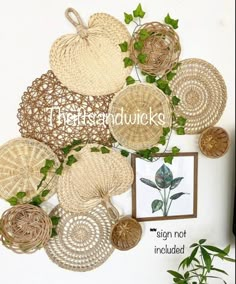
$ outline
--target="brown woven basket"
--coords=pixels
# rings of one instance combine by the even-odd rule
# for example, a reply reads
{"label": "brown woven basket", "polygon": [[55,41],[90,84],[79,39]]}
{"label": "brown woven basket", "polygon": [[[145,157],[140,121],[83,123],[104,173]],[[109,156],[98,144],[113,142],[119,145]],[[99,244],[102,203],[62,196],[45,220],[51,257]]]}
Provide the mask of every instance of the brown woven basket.
{"label": "brown woven basket", "polygon": [[141,238],[142,234],[142,228],[141,226],[135,219],[127,217],[123,217],[125,218],[120,219],[113,227],[111,234],[111,239],[113,246],[117,249],[124,251],[129,250],[135,247],[139,242]]}
{"label": "brown woven basket", "polygon": [[[148,74],[158,76],[162,76],[171,70],[176,64],[179,60],[179,58],[181,51],[181,46],[179,41],[179,37],[175,31],[168,25],[162,24],[158,22],[151,22],[143,25],[135,32],[133,38],[132,38],[130,47],[131,57],[140,68],[144,72]],[[150,34],[148,38],[142,41],[143,43],[143,47],[141,51],[135,50],[134,45],[135,43],[140,41],[140,31],[145,30]],[[146,62],[143,64],[139,62],[138,58],[139,54],[146,54],[147,56]]]}
{"label": "brown woven basket", "polygon": [[46,245],[49,240],[51,236],[52,228],[52,224],[51,220],[45,212],[41,208],[28,204],[18,205],[9,209],[3,213],[2,217],[0,221],[1,234],[1,240],[4,246],[5,246],[16,253],[32,253],[38,250]]}
{"label": "brown woven basket", "polygon": [[230,141],[229,136],[225,129],[224,129],[220,127],[211,127],[202,132],[199,139],[199,146],[202,153],[206,156],[210,158],[219,158],[226,154],[228,150],[230,145]]}

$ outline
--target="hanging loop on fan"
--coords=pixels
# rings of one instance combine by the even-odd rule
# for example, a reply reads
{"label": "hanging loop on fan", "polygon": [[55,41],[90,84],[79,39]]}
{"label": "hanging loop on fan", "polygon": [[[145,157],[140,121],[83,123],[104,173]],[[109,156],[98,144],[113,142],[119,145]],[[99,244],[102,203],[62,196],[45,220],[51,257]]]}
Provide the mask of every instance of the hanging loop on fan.
{"label": "hanging loop on fan", "polygon": [[79,34],[82,39],[87,38],[88,34],[88,30],[84,25],[82,20],[79,14],[76,10],[72,8],[68,8],[65,13],[66,17],[69,21],[70,23],[74,25],[76,29],[78,34]]}
{"label": "hanging loop on fan", "polygon": [[117,221],[119,218],[119,213],[118,211],[112,203],[109,197],[103,199],[104,204],[106,207],[108,211],[108,213],[111,219],[115,221]]}

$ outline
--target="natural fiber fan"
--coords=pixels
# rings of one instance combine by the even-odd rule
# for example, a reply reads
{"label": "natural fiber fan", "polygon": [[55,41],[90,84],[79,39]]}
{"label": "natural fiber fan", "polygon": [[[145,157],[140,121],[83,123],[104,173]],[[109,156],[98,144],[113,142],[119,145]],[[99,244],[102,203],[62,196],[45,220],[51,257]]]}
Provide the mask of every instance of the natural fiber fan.
{"label": "natural fiber fan", "polygon": [[[0,147],[0,197],[6,200],[17,195],[18,192],[23,192],[27,193],[22,202],[29,202],[34,197],[40,193],[37,188],[42,178],[42,175],[39,170],[44,166],[46,160],[54,160],[56,169],[60,164],[57,157],[51,149],[44,144],[32,139],[19,138],[19,139],[12,140]],[[47,180],[43,184],[41,188],[44,189],[50,190],[49,194],[44,198],[45,200],[51,197],[57,190],[58,177],[49,171]],[[46,182],[50,180],[49,184]]]}
{"label": "natural fiber fan", "polygon": [[101,202],[105,203],[112,218],[117,219],[118,214],[115,208],[111,205],[110,200],[112,196],[121,194],[128,190],[133,181],[133,171],[130,165],[122,155],[110,149],[110,153],[104,154],[97,152],[91,152],[92,148],[101,146],[89,144],[78,153],[74,153],[74,155],[78,161],[71,168],[65,169],[65,172],[59,180],[59,187],[58,196],[62,207],[67,210],[73,212],[84,212],[88,211],[96,206]]}
{"label": "natural fiber fan", "polygon": [[46,247],[46,251],[50,259],[59,266],[65,269],[82,272],[94,269],[103,264],[110,256],[114,250],[113,246],[111,245],[110,238],[111,228],[113,223],[109,217],[107,210],[104,206],[100,204],[91,211],[90,212],[77,214],[68,212],[58,206],[51,212],[51,216],[56,216],[60,217],[60,220],[56,230],[58,235],[50,240]]}
{"label": "natural fiber fan", "polygon": [[18,112],[20,131],[23,137],[28,138],[32,138],[47,144],[58,156],[62,161],[63,157],[61,149],[65,146],[69,145],[75,139],[81,139],[86,142],[95,142],[107,145],[111,145],[111,136],[108,125],[102,121],[103,117],[107,114],[109,105],[113,95],[109,95],[100,97],[83,96],[77,93],[69,91],[56,77],[52,71],[49,71],[33,82],[24,94]]}
{"label": "natural fiber fan", "polygon": [[91,17],[87,29],[83,24],[79,15],[75,10],[70,8],[65,12],[68,19],[76,28],[77,34],[64,35],[55,42],[51,50],[50,61],[52,70],[62,83],[73,91],[85,95],[97,96],[106,95],[119,91],[123,87],[125,80],[131,71],[131,68],[124,68],[124,64],[123,59],[129,54],[120,52],[119,44],[125,41],[130,42],[130,36],[126,27],[119,21],[108,14],[98,13]]}
{"label": "natural fiber fan", "polygon": [[[162,76],[171,70],[176,64],[179,60],[179,58],[181,51],[181,47],[178,34],[174,30],[173,28],[168,25],[157,22],[151,22],[143,25],[135,32],[130,45],[131,57],[140,68],[144,72],[151,75],[158,76]],[[139,54],[143,54],[147,55],[146,61],[144,63],[140,63],[139,58]],[[138,42],[142,42],[143,46],[140,50],[135,49],[135,44]],[[142,38],[142,32],[145,31],[147,35],[144,40]]]}
{"label": "natural fiber fan", "polygon": [[171,113],[168,99],[162,91],[157,88],[147,84],[138,84],[136,85],[132,85],[119,92],[112,100],[109,110],[109,125],[111,132],[116,140],[123,146],[135,150],[140,150],[149,148],[158,143],[161,135],[163,134],[163,127],[169,127],[171,124]]}
{"label": "natural fiber fan", "polygon": [[177,97],[181,100],[174,110],[176,115],[185,117],[187,120],[185,127],[185,132],[188,134],[195,134],[200,133],[205,129],[216,124],[221,117],[226,106],[227,94],[226,86],[223,78],[217,69],[209,63],[200,59],[188,59],[181,62],[181,66],[178,69],[177,74],[170,83],[170,86],[172,90],[172,95]]}
{"label": "natural fiber fan", "polygon": [[7,210],[2,216],[0,222],[1,232],[0,232],[2,243],[8,248],[12,250],[17,253],[32,253],[36,251],[46,245],[49,240],[51,236],[52,230],[52,224],[51,220],[45,212],[41,208],[28,204],[14,206]]}

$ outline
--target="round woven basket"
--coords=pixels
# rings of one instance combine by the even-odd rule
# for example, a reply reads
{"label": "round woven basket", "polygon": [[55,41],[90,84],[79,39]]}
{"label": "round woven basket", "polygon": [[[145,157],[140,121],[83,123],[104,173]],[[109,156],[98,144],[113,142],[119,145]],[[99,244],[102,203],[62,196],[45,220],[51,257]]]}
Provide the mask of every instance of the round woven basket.
{"label": "round woven basket", "polygon": [[[109,125],[111,132],[114,137],[122,146],[135,150],[142,150],[156,145],[163,133],[163,127],[169,127],[171,124],[171,112],[169,102],[167,98],[163,92],[157,88],[147,84],[137,84],[129,86],[118,93],[113,99],[109,108]],[[153,114],[154,120],[151,120]]]}
{"label": "round woven basket", "polygon": [[60,164],[57,157],[48,146],[35,140],[29,139],[19,138],[10,141],[2,146],[0,148],[0,197],[6,200],[17,195],[18,192],[25,192],[26,194],[22,201],[25,203],[30,201],[43,190],[46,188],[51,192],[43,199],[47,200],[57,191],[58,177],[52,171],[48,173],[47,180],[43,182],[40,192],[37,188],[43,176],[40,172],[40,169],[45,166],[46,160],[54,160],[56,169]]}
{"label": "round woven basket", "polygon": [[127,53],[122,53],[120,49],[119,44],[125,41],[130,42],[130,35],[126,27],[119,21],[108,14],[98,13],[92,16],[89,22],[88,28],[84,26],[79,15],[75,10],[70,8],[65,12],[68,19],[76,28],[77,34],[64,35],[55,42],[52,47],[50,57],[50,62],[52,70],[61,82],[72,91],[85,95],[97,96],[106,95],[119,91],[123,86],[127,77],[133,69],[124,67],[123,59],[130,55]]}
{"label": "round woven basket", "polygon": [[[111,136],[108,125],[100,120],[107,114],[109,105],[113,96],[114,95],[110,95],[99,97],[83,96],[77,93],[69,91],[56,77],[52,71],[48,71],[47,73],[36,79],[23,95],[18,114],[20,130],[21,135],[26,138],[32,138],[45,143],[57,154],[61,161],[64,157],[61,149],[70,144],[75,139],[80,139],[90,143],[95,142],[107,145],[111,145]],[[89,117],[95,119],[90,122]]]}
{"label": "round woven basket", "polygon": [[[142,71],[148,74],[156,76],[162,76],[171,70],[176,64],[179,60],[179,58],[181,51],[181,47],[178,34],[174,30],[173,28],[168,25],[157,22],[151,22],[143,25],[135,32],[133,37],[131,41],[130,48],[131,57],[139,67]],[[144,29],[149,35],[145,40],[141,40],[143,46],[141,50],[134,49],[135,43],[140,42],[140,31],[141,33]],[[146,54],[147,58],[145,63],[140,63],[138,59],[139,54]]]}
{"label": "round woven basket", "polygon": [[223,128],[219,127],[211,127],[202,132],[200,136],[199,141],[199,146],[202,153],[206,156],[210,158],[219,158],[226,154],[228,150],[230,145],[230,141],[228,133]]}
{"label": "round woven basket", "polygon": [[141,238],[142,234],[142,228],[140,224],[134,219],[127,217],[125,217],[121,219],[113,226],[111,234],[111,241],[113,246],[117,249],[124,251],[129,250],[135,247],[139,242]]}
{"label": "round woven basket", "polygon": [[125,158],[119,153],[112,150],[107,154],[103,154],[99,152],[91,152],[91,149],[95,147],[102,147],[96,144],[88,144],[79,152],[74,154],[78,162],[71,167],[65,168],[63,176],[60,177],[59,182],[58,198],[62,207],[66,210],[72,212],[87,212],[102,202],[104,203],[109,211],[111,218],[116,219],[119,214],[110,201],[110,198],[115,195],[119,195],[127,191],[130,187],[133,181],[134,175],[131,167],[126,158]]}
{"label": "round woven basket", "polygon": [[50,240],[45,248],[50,259],[60,267],[69,270],[83,272],[95,269],[104,263],[110,256],[113,253],[114,249],[110,241],[110,234],[113,223],[110,219],[106,207],[100,204],[91,211],[86,213],[72,213],[65,211],[62,207],[58,206],[52,211],[50,215],[60,217],[60,220],[56,230],[58,235]]}
{"label": "round woven basket", "polygon": [[187,120],[185,127],[185,132],[188,134],[195,134],[200,133],[205,129],[216,124],[221,117],[226,106],[227,94],[226,86],[223,78],[215,67],[209,63],[200,59],[188,59],[181,62],[181,65],[178,69],[177,74],[170,83],[170,86],[172,90],[172,96],[177,96],[181,101],[175,109],[175,115],[185,117]]}
{"label": "round woven basket", "polygon": [[1,240],[4,246],[8,248],[17,253],[32,253],[38,250],[46,245],[49,240],[51,236],[52,230],[52,224],[51,220],[45,212],[41,208],[28,204],[14,206],[3,213],[2,217],[0,221],[1,233]]}

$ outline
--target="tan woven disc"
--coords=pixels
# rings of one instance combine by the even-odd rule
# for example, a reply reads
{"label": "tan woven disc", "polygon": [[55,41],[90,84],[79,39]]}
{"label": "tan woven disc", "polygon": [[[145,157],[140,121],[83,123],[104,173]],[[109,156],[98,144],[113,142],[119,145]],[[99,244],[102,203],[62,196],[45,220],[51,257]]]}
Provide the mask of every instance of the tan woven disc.
{"label": "tan woven disc", "polygon": [[110,95],[99,97],[83,96],[77,93],[69,91],[57,78],[52,71],[49,71],[34,81],[24,94],[18,112],[18,116],[21,135],[26,138],[31,138],[42,142],[49,146],[58,156],[61,161],[64,157],[61,150],[64,147],[72,143],[73,139],[81,139],[86,142],[96,142],[106,145],[110,145],[111,136],[108,125],[105,123],[90,123],[88,116],[95,117],[94,121],[99,122],[102,116],[108,113],[109,104],[114,95]]}
{"label": "tan woven disc", "polygon": [[[55,161],[55,168],[59,167],[60,164],[57,157],[48,146],[35,140],[20,138],[12,140],[0,147],[0,197],[6,200],[15,196],[19,192],[26,192],[26,197],[24,197],[23,202],[31,201],[32,198],[40,193],[37,188],[43,176],[40,172],[40,169],[45,165],[46,159],[53,160]],[[47,180],[43,184],[40,190],[41,191],[46,188],[51,191],[45,198],[45,200],[51,197],[57,190],[58,176],[51,172],[49,172]],[[47,183],[51,180],[51,183]]]}
{"label": "tan woven disc", "polygon": [[[77,34],[73,34],[65,35],[58,39],[53,45],[51,50],[50,59],[51,68],[60,81],[71,90],[84,95],[98,96],[107,95],[119,91],[123,86],[127,77],[131,73],[131,68],[125,68],[123,60],[129,53],[122,53],[118,44],[125,41],[130,42],[130,36],[126,27],[117,20],[111,16],[103,13],[93,15],[89,22],[88,28],[85,28],[77,12],[70,8],[67,12],[67,17],[77,29]],[[71,14],[73,14],[77,21],[71,19]]]}
{"label": "tan woven disc", "polygon": [[185,128],[185,132],[188,134],[195,134],[200,133],[205,129],[216,124],[221,117],[226,106],[227,94],[226,86],[223,78],[215,67],[209,63],[200,59],[188,59],[181,62],[181,66],[178,69],[177,74],[171,82],[170,86],[172,90],[172,96],[177,96],[181,100],[178,106],[176,106],[175,111],[176,115],[185,117],[187,120]]}
{"label": "tan woven disc", "polygon": [[[168,99],[164,93],[156,87],[148,84],[138,84],[134,85],[131,85],[118,93],[113,99],[110,105],[109,110],[110,117],[109,118],[109,125],[111,132],[116,140],[125,147],[135,150],[140,150],[152,147],[158,143],[161,135],[163,134],[163,127],[169,127],[171,124],[171,113]],[[132,124],[129,118],[134,119],[136,114],[145,115],[143,123],[138,122],[138,119],[134,120]],[[151,120],[150,107],[153,115],[162,114],[164,118],[164,124],[162,124],[158,116],[154,117],[154,122]],[[119,118],[115,120],[114,118]]]}
{"label": "tan woven disc", "polygon": [[113,224],[109,218],[107,210],[104,206],[100,204],[90,212],[77,214],[68,212],[58,206],[51,212],[50,216],[57,216],[61,218],[57,227],[58,236],[51,239],[45,248],[50,259],[59,266],[65,269],[82,272],[92,270],[103,264],[110,256],[114,250],[113,246],[111,245],[110,238],[111,228]]}
{"label": "tan woven disc", "polygon": [[106,203],[107,207],[111,206],[109,201],[112,196],[122,194],[130,188],[134,177],[132,168],[125,158],[119,153],[112,150],[109,154],[106,154],[91,152],[91,148],[99,145],[89,144],[78,153],[74,153],[74,155],[78,161],[70,168],[66,168],[63,175],[59,180],[59,186],[58,197],[62,207],[66,210],[73,212],[86,212],[102,202]]}
{"label": "tan woven disc", "polygon": [[14,206],[3,213],[2,217],[0,221],[1,233],[1,240],[4,245],[5,246],[10,249],[17,253],[32,253],[46,245],[49,240],[51,236],[52,228],[52,224],[51,220],[48,216],[42,209],[32,205],[28,204]]}

